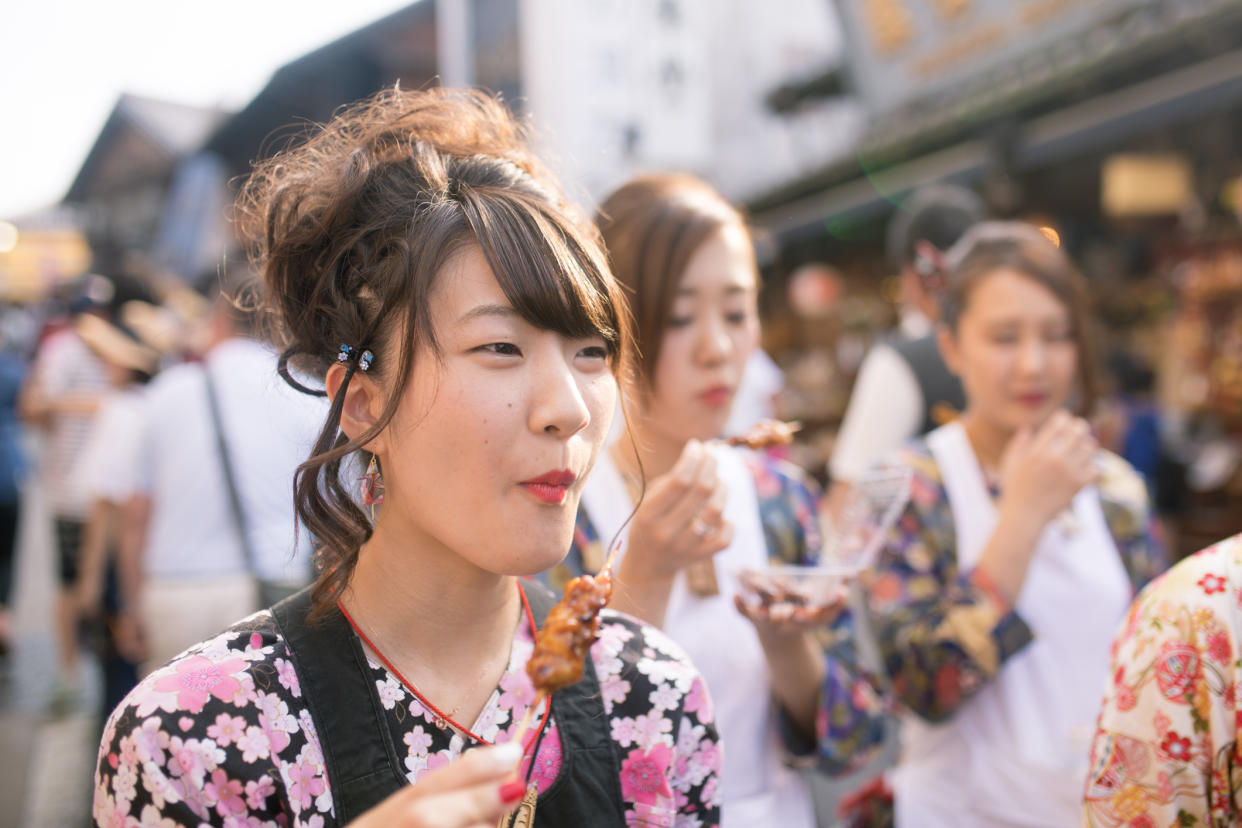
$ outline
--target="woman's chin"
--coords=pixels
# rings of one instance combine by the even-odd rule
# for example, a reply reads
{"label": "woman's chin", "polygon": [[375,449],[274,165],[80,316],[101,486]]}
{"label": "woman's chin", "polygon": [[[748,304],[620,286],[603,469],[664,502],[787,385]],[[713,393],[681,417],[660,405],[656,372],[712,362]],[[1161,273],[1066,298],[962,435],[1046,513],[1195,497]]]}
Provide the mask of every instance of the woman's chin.
{"label": "woman's chin", "polygon": [[514,555],[503,568],[503,574],[521,577],[528,577],[538,575],[551,569],[559,564],[565,559],[572,543],[572,536],[565,538],[563,543],[552,541],[535,549],[528,549]]}
{"label": "woman's chin", "polygon": [[1051,417],[1053,413],[1061,407],[1059,404],[1045,404],[1037,407],[1020,406],[1010,413],[1008,420],[1009,430],[1016,432],[1024,428],[1034,431],[1038,430]]}
{"label": "woman's chin", "polygon": [[702,442],[706,442],[723,437],[728,418],[724,416],[722,417],[714,417],[707,420],[699,425],[690,436]]}

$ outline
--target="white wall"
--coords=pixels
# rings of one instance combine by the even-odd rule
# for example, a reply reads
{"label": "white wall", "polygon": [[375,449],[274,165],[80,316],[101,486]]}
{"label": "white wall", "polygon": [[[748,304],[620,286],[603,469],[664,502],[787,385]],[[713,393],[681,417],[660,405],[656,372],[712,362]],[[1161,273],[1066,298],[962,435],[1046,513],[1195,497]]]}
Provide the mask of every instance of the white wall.
{"label": "white wall", "polygon": [[676,168],[704,175],[730,197],[741,200],[786,181],[843,153],[850,145],[861,122],[855,105],[821,104],[793,117],[776,116],[767,109],[763,98],[783,82],[817,73],[838,60],[842,48],[840,30],[828,0],[522,0],[523,93],[543,150],[566,179],[596,200],[637,171]]}

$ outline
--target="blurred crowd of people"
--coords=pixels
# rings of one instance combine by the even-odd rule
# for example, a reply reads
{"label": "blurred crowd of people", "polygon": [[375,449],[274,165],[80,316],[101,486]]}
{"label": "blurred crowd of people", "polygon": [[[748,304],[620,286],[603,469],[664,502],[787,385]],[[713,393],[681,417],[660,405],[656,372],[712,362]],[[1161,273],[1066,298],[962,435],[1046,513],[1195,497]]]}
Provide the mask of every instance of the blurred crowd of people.
{"label": "blurred crowd of people", "polygon": [[[104,706],[110,709],[150,670],[202,636],[261,606],[260,585],[292,592],[309,581],[310,538],[297,538],[290,496],[292,472],[308,452],[323,407],[286,387],[275,378],[276,354],[257,338],[259,319],[245,305],[246,279],[211,273],[195,289],[173,280],[89,274],[68,284],[39,313],[20,310],[25,337],[10,337],[3,352],[6,411],[4,435],[4,604],[10,605],[17,519],[25,486],[43,489],[53,523],[58,677],[48,699],[53,712],[71,711],[84,696],[80,668],[84,645],[102,666]],[[6,651],[11,643],[7,610],[1,630]]]}

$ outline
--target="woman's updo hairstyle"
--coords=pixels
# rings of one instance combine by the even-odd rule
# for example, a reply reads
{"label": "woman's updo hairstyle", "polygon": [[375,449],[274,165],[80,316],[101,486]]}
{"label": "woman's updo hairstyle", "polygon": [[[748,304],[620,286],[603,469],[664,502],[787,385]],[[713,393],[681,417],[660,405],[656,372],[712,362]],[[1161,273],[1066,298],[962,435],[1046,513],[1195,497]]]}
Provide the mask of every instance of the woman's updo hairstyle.
{"label": "woman's updo hairstyle", "polygon": [[[317,542],[316,611],[329,606],[349,578],[372,524],[342,482],[341,461],[373,439],[391,420],[410,374],[417,344],[439,354],[436,333],[429,314],[429,296],[438,275],[452,256],[477,243],[514,310],[533,325],[576,338],[603,336],[617,372],[628,362],[630,345],[623,298],[609,272],[596,231],[571,208],[553,179],[528,151],[524,131],[497,100],[478,92],[437,88],[418,92],[387,90],[347,108],[297,146],[257,165],[238,197],[238,222],[263,282],[284,378],[301,391],[320,394],[325,374],[346,345],[345,376],[311,456],[299,469],[293,487],[298,514]],[[386,407],[375,427],[351,441],[339,428],[345,390],[357,370],[364,370],[386,390]]]}
{"label": "woman's updo hairstyle", "polygon": [[1079,390],[1076,409],[1083,416],[1091,411],[1097,397],[1097,376],[1090,330],[1090,301],[1085,281],[1064,251],[1035,226],[1018,221],[986,221],[973,226],[945,255],[947,285],[938,298],[941,310],[941,322],[956,333],[960,319],[968,305],[974,289],[990,275],[1001,270],[1014,271],[1035,281],[1051,292],[1067,310],[1077,354]]}
{"label": "woman's updo hairstyle", "polygon": [[595,220],[602,234],[614,275],[626,289],[635,322],[635,333],[639,355],[637,372],[649,390],[654,384],[655,371],[679,282],[694,253],[711,237],[730,225],[746,229],[742,215],[709,184],[689,174],[660,173],[636,177],[612,193],[600,206]]}

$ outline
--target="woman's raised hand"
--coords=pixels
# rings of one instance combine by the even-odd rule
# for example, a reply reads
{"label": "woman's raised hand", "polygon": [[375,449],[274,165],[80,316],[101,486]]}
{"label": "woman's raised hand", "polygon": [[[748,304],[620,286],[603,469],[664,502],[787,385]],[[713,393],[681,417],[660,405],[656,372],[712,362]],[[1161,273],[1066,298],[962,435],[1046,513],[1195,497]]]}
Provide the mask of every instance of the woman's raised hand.
{"label": "woman's raised hand", "polygon": [[1042,527],[1069,506],[1078,491],[1096,480],[1097,472],[1092,459],[1099,447],[1087,422],[1059,409],[1037,431],[1022,430],[1012,439],[1002,458],[1000,471],[1001,509],[1018,509]]}
{"label": "woman's raised hand", "polygon": [[1047,524],[1070,505],[1075,495],[1085,486],[1095,481],[1097,474],[1092,458],[1098,447],[1087,423],[1059,409],[1036,431],[1023,430],[1012,438],[1001,459],[1000,472],[1001,493],[997,526],[980,556],[978,568],[1011,604],[1018,600],[1030,563],[1038,548],[1039,540]]}
{"label": "woman's raised hand", "polygon": [[734,601],[738,611],[755,625],[761,637],[799,634],[832,624],[847,607],[848,591],[843,585],[828,603],[802,604],[780,601],[769,604],[747,602],[741,595],[735,595]]}
{"label": "woman's raised hand", "polygon": [[521,752],[520,744],[511,742],[490,747],[481,747],[468,751],[450,765],[428,773],[415,784],[403,788],[350,824],[350,828],[494,828],[502,814],[512,810],[523,796],[525,787],[517,775]]}
{"label": "woman's raised hand", "polygon": [[671,579],[681,569],[707,559],[730,544],[733,537],[733,525],[722,516],[728,492],[718,475],[715,458],[703,443],[693,439],[688,441],[673,468],[666,474],[652,482],[631,523],[626,553],[620,565],[620,580],[638,583]]}

